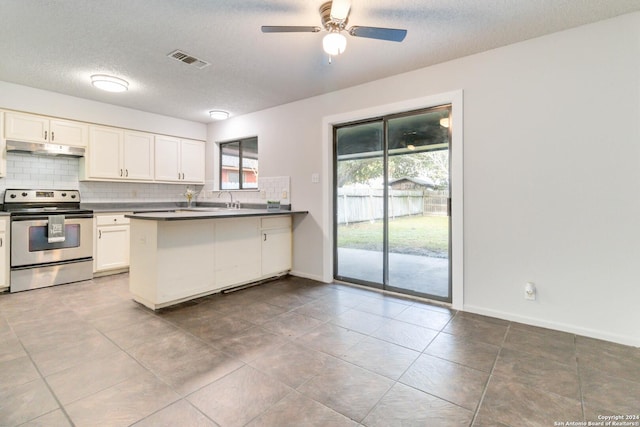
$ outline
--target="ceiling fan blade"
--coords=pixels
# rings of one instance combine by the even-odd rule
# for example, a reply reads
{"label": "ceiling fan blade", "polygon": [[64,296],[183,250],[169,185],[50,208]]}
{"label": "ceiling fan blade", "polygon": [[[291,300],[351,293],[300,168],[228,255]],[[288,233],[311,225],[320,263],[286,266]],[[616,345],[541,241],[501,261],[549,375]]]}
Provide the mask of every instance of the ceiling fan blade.
{"label": "ceiling fan blade", "polygon": [[369,38],[383,40],[399,42],[403,41],[407,33],[407,30],[401,29],[397,29],[373,27],[359,26],[354,26],[349,29],[349,32],[352,36]]}
{"label": "ceiling fan blade", "polygon": [[313,32],[313,33],[321,31],[321,28],[317,26],[262,26],[261,29],[263,33],[276,33],[299,32]]}
{"label": "ceiling fan blade", "polygon": [[349,14],[351,4],[350,0],[332,0],[330,16],[333,20],[342,21],[346,20]]}

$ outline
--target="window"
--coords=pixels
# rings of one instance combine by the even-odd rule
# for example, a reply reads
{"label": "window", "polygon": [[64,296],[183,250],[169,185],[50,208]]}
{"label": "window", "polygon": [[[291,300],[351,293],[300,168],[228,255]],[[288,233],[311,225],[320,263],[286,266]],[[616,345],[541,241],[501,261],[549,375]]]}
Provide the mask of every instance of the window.
{"label": "window", "polygon": [[220,143],[220,190],[251,189],[258,189],[258,143],[257,136],[239,140]]}

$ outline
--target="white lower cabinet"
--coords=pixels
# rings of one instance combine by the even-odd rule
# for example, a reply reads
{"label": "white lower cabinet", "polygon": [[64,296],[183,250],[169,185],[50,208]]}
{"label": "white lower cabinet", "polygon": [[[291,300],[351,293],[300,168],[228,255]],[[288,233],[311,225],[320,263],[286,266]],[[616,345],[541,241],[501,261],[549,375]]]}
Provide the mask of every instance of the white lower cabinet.
{"label": "white lower cabinet", "polygon": [[276,216],[278,217],[261,218],[261,272],[263,276],[284,273],[292,268],[292,239],[291,216]]}
{"label": "white lower cabinet", "polygon": [[6,218],[0,218],[0,291],[8,289],[10,285],[10,275],[9,252],[9,236],[10,230],[8,217]]}
{"label": "white lower cabinet", "polygon": [[215,230],[214,220],[158,221],[131,218],[131,260],[129,284],[134,300],[152,309],[157,309],[217,291],[214,272]]}
{"label": "white lower cabinet", "polygon": [[129,266],[130,227],[129,220],[123,212],[116,214],[98,214],[95,216],[94,253],[94,273],[115,272],[126,270]]}
{"label": "white lower cabinet", "polygon": [[156,309],[282,274],[291,269],[291,216],[285,216],[178,220],[131,219],[131,244],[130,289],[134,299],[152,309]]}
{"label": "white lower cabinet", "polygon": [[261,249],[259,237],[259,218],[253,218],[224,219],[216,220],[215,227],[215,279],[217,288],[236,284],[249,282],[261,276],[260,266]]}

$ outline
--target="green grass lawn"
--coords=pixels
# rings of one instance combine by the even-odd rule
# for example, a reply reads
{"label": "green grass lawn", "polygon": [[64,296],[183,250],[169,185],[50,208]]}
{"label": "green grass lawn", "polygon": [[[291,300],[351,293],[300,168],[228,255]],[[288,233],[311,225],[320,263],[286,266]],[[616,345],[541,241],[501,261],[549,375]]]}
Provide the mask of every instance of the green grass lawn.
{"label": "green grass lawn", "polygon": [[[389,221],[389,242],[390,252],[439,257],[448,257],[448,216],[412,216],[393,219]],[[382,221],[371,222],[364,222],[338,226],[338,247],[373,250],[382,251],[382,245],[383,225]]]}

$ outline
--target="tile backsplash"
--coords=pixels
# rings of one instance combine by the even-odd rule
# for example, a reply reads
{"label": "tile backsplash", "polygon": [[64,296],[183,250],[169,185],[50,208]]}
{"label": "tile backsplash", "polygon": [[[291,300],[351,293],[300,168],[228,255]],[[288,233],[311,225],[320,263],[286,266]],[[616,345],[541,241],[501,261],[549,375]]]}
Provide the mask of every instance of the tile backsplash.
{"label": "tile backsplash", "polygon": [[[7,156],[7,174],[5,178],[0,178],[0,195],[4,198],[4,189],[11,188],[77,189],[81,192],[82,201],[87,203],[110,202],[177,202],[184,201],[184,193],[188,187],[198,192],[197,200],[204,202],[217,202],[219,191],[212,191],[213,183],[208,181],[206,185],[193,185],[149,183],[79,181],[79,158],[41,156],[9,152]],[[267,200],[280,200],[282,204],[290,204],[290,177],[259,177],[257,191],[232,191],[234,199],[244,203],[265,204]],[[223,194],[220,200],[228,201]]]}

